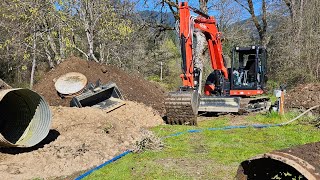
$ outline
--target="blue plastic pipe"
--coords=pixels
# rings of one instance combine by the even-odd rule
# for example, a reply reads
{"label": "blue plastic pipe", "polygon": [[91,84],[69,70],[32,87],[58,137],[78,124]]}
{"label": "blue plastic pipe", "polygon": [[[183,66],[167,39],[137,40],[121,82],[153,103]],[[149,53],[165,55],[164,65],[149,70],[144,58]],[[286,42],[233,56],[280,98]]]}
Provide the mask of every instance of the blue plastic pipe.
{"label": "blue plastic pipe", "polygon": [[94,168],[79,176],[74,180],[80,180],[91,174],[93,172],[100,169],[105,166],[115,161],[116,161],[121,158],[132,152],[133,151],[127,150],[129,151],[126,151],[123,153],[117,156],[116,156],[110,160],[109,160],[102,164]]}

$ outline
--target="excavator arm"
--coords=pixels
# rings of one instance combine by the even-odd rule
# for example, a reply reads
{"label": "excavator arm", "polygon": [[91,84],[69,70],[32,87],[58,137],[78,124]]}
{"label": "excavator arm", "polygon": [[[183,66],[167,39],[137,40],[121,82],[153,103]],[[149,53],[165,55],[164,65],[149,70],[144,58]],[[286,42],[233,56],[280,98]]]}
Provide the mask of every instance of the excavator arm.
{"label": "excavator arm", "polygon": [[[179,34],[181,43],[182,65],[182,72],[181,76],[183,83],[183,87],[190,87],[195,88],[195,83],[196,79],[195,76],[194,61],[193,57],[194,53],[192,45],[193,43],[193,29],[197,29],[201,31],[205,35],[208,46],[212,69],[215,70],[221,71],[225,79],[228,79],[228,75],[226,67],[224,65],[224,60],[222,55],[222,51],[221,38],[222,34],[218,30],[215,18],[211,16],[209,16],[194,8],[189,6],[187,2],[181,2],[179,6],[180,16],[180,29]],[[190,10],[200,15],[195,18],[190,15]]]}
{"label": "excavator arm", "polygon": [[[227,68],[226,68],[223,56],[221,43],[222,35],[218,30],[215,18],[204,13],[192,7],[188,6],[188,2],[183,2],[179,3],[180,20],[179,35],[181,43],[182,67],[182,72],[181,76],[183,84],[177,92],[170,92],[165,100],[165,107],[167,115],[167,123],[172,124],[181,124],[196,125],[198,111],[207,112],[247,112],[264,110],[268,110],[268,98],[263,97],[249,98],[242,98],[241,95],[252,95],[251,92],[258,93],[263,92],[257,84],[248,89],[248,82],[240,82],[244,85],[238,88],[240,89],[234,89],[234,73],[230,74],[232,82],[229,80]],[[203,52],[198,52],[203,46],[193,47],[194,28],[198,30],[195,34],[202,36],[203,34],[207,42],[211,65],[213,72],[207,77],[203,95],[201,92],[201,82],[203,62],[199,61],[196,55]],[[197,17],[191,16],[191,11],[199,15]],[[257,71],[252,71],[256,73],[253,77],[257,77]],[[239,95],[231,93],[239,91]],[[253,46],[249,49],[255,48],[257,46]],[[257,66],[257,57],[255,60]]]}
{"label": "excavator arm", "polygon": [[[194,62],[194,57],[195,53],[193,47],[193,30],[197,29],[205,35],[208,46],[211,62],[212,70],[221,71],[225,79],[228,79],[227,69],[225,68],[222,53],[221,38],[221,34],[218,30],[214,17],[207,15],[196,9],[189,6],[187,2],[182,2],[179,4],[180,18],[180,24],[179,35],[181,43],[182,65],[182,73],[180,76],[182,79],[183,85],[178,92],[170,92],[165,100],[165,106],[167,114],[167,123],[172,124],[180,124],[197,125],[197,115],[200,102],[200,97],[199,93],[201,78],[202,76],[198,73],[202,73],[202,71],[196,68]],[[189,13],[192,11],[200,16],[194,17]]]}

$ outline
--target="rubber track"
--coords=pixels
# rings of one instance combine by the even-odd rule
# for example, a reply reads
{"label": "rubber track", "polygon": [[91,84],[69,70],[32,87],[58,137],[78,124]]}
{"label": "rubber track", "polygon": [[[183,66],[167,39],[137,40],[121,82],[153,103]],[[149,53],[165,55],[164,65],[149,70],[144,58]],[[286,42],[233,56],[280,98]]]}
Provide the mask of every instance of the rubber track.
{"label": "rubber track", "polygon": [[181,92],[173,92],[169,93],[165,100],[165,106],[167,118],[167,122],[168,124],[177,125],[197,125],[197,113],[195,113],[192,107],[192,100],[193,92],[183,91]]}
{"label": "rubber track", "polygon": [[242,113],[259,112],[261,112],[268,111],[271,105],[271,103],[269,97],[261,96],[263,97],[249,98],[241,98],[240,103],[240,108],[239,112]]}

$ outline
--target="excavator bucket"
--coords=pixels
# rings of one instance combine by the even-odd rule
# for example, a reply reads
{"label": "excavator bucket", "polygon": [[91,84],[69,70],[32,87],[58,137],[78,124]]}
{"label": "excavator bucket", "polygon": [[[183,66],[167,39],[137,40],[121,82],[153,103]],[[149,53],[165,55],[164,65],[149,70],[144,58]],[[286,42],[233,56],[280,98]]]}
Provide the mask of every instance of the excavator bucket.
{"label": "excavator bucket", "polygon": [[121,93],[115,83],[107,83],[109,84],[102,85],[90,86],[80,95],[72,98],[70,105],[72,107],[80,107],[78,108],[87,107],[97,107],[104,110],[109,111],[113,110],[125,104],[124,99]]}
{"label": "excavator bucket", "polygon": [[203,96],[201,97],[200,98],[200,103],[198,111],[207,112],[238,112],[240,108],[240,98],[238,97],[223,97],[207,96]]}

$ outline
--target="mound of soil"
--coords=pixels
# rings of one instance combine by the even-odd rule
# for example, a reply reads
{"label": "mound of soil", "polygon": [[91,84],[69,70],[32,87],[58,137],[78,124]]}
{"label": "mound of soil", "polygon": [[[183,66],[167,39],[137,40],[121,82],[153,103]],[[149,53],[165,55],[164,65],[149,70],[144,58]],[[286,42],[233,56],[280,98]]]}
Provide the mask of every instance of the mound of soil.
{"label": "mound of soil", "polygon": [[299,85],[293,89],[288,91],[285,97],[285,104],[287,108],[291,108],[308,109],[312,107],[320,104],[320,83],[311,83],[309,84],[303,84]]}
{"label": "mound of soil", "polygon": [[140,102],[152,107],[158,111],[162,114],[164,111],[164,107],[163,103],[165,91],[158,85],[148,81],[144,79],[141,75],[137,74],[130,74],[114,66],[106,65],[101,65],[95,62],[90,61],[90,62],[80,59],[76,57],[71,57],[60,64],[54,69],[45,74],[43,79],[42,79],[34,86],[34,90],[43,96],[48,101],[50,105],[55,106],[70,106],[70,98],[61,99],[61,98],[57,93],[54,86],[54,81],[60,77],[60,76],[69,72],[78,72],[84,74],[87,78],[89,82],[95,83],[99,78],[103,84],[110,82],[115,82],[120,89],[125,99],[132,101]]}
{"label": "mound of soil", "polygon": [[[320,148],[320,142],[316,142],[314,143],[309,143],[304,145],[298,146],[295,147],[282,150],[281,151],[286,153],[291,154],[307,162],[312,165],[315,169],[314,173],[315,172],[320,172],[320,154],[319,156]],[[302,164],[305,162],[299,162]],[[300,161],[298,160],[297,160],[298,162]]]}
{"label": "mound of soil", "polygon": [[87,170],[100,164],[110,159],[116,155],[128,149],[132,149],[135,142],[143,137],[143,129],[146,128],[156,126],[164,122],[157,112],[150,107],[148,107],[141,103],[127,101],[125,105],[115,110],[108,113],[106,111],[96,108],[91,108],[51,107],[53,114],[53,120],[52,129],[45,140],[35,147],[23,149],[15,148],[0,148],[0,175],[1,179],[22,179],[45,178],[67,176],[82,171]]}

